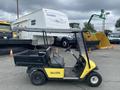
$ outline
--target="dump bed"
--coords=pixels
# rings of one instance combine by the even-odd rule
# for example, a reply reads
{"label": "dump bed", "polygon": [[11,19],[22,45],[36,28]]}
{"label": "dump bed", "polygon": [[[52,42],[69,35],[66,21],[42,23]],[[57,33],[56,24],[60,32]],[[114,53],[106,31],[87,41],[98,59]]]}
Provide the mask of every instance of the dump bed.
{"label": "dump bed", "polygon": [[16,66],[41,66],[41,67],[45,65],[47,65],[48,61],[48,56],[45,50],[27,50],[25,51],[24,51],[18,54],[14,55],[14,61]]}

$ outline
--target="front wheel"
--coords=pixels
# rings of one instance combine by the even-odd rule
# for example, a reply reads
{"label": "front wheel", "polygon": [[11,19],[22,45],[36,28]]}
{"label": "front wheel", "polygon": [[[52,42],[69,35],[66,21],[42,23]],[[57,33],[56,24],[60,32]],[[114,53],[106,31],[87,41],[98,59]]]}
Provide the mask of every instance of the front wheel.
{"label": "front wheel", "polygon": [[30,76],[30,77],[32,84],[36,85],[40,85],[44,84],[47,80],[45,74],[43,72],[39,71],[33,71]]}
{"label": "front wheel", "polygon": [[67,48],[69,45],[69,40],[65,39],[63,39],[61,43],[62,45],[62,47]]}
{"label": "front wheel", "polygon": [[92,87],[97,87],[101,84],[102,80],[102,78],[100,74],[96,72],[92,72],[88,75],[87,79],[87,83]]}

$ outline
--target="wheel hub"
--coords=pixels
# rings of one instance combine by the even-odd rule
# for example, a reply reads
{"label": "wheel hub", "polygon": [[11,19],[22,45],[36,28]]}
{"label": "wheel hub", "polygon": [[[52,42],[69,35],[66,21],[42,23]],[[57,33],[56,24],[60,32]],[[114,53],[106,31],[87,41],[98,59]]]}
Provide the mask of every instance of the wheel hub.
{"label": "wheel hub", "polygon": [[67,42],[65,41],[63,41],[63,46],[66,46],[67,44]]}
{"label": "wheel hub", "polygon": [[97,76],[92,76],[90,80],[92,84],[93,83],[94,84],[98,83],[99,80]]}

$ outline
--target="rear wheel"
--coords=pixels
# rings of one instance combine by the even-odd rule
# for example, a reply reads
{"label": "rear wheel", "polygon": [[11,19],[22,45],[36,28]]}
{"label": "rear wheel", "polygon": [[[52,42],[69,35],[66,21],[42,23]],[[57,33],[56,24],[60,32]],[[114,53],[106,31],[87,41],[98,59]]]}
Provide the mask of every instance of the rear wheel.
{"label": "rear wheel", "polygon": [[97,87],[101,84],[102,80],[102,78],[100,74],[96,72],[91,72],[89,76],[87,78],[87,83],[92,87]]}
{"label": "rear wheel", "polygon": [[40,85],[44,84],[47,80],[46,77],[43,72],[39,71],[33,71],[30,76],[30,77],[32,84],[36,85]]}

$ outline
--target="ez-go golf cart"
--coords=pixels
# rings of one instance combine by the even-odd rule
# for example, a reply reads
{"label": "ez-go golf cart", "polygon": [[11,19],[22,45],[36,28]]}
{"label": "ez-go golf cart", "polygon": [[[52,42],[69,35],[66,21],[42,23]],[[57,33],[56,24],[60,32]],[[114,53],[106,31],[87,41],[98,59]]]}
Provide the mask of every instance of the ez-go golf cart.
{"label": "ez-go golf cart", "polygon": [[78,58],[72,51],[69,46],[65,51],[66,52],[70,52],[76,60],[76,65],[75,63],[74,67],[65,67],[64,60],[64,58],[58,55],[55,55],[51,56],[52,51],[52,47],[48,46],[47,39],[47,34],[44,30],[43,35],[43,37],[44,43],[46,47],[46,49],[35,50],[31,50],[25,51],[21,53],[14,55],[14,61],[16,66],[25,66],[27,67],[27,71],[28,75],[29,76],[32,83],[32,84],[37,85],[41,85],[47,82],[47,80],[53,79],[62,80],[75,80],[86,81],[90,86],[95,87],[99,86],[101,84],[102,80],[102,79],[101,75],[97,72],[96,73],[97,68],[96,64],[91,60],[89,58],[86,47],[85,42],[83,37],[83,33],[80,31],[68,32],[74,34],[77,42],[77,47],[79,54]]}

